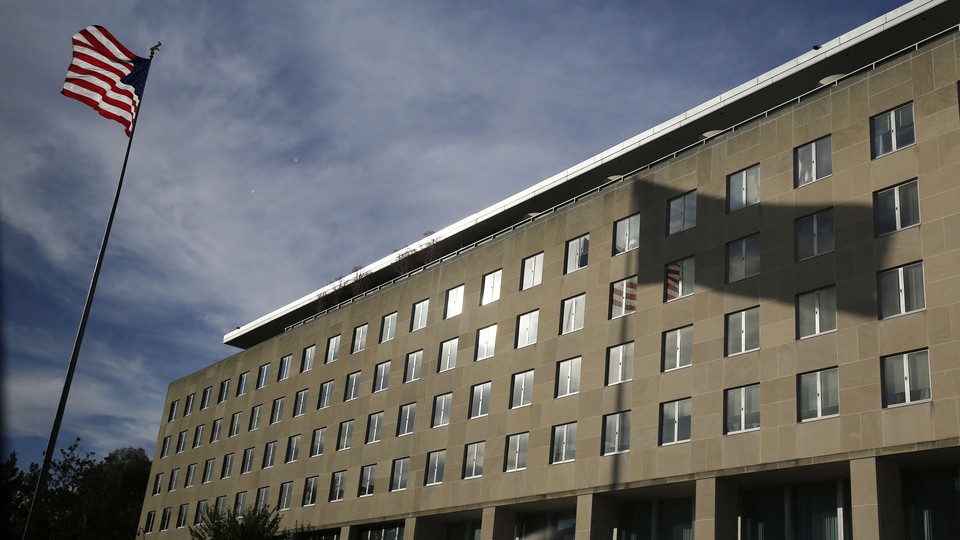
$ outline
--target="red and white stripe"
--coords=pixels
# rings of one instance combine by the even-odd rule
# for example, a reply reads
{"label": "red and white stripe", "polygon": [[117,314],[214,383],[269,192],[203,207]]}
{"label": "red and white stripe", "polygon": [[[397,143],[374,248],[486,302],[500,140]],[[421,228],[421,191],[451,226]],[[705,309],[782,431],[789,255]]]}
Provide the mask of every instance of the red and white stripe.
{"label": "red and white stripe", "polygon": [[666,276],[666,288],[667,300],[679,298],[681,293],[681,268],[679,263],[672,263],[667,265]]}

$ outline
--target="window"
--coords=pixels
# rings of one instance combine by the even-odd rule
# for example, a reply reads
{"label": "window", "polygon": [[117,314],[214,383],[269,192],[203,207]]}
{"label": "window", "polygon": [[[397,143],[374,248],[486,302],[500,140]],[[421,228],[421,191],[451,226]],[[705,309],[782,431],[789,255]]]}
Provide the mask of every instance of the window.
{"label": "window", "polygon": [[918,182],[915,180],[874,193],[875,226],[877,235],[884,235],[920,224]]}
{"label": "window", "polygon": [[660,422],[661,426],[660,445],[667,445],[690,440],[691,432],[691,399],[687,398],[680,400],[661,404],[661,415]]}
{"label": "window", "polygon": [[732,174],[727,177],[727,207],[728,213],[732,213],[741,209],[759,203],[759,164]]}
{"label": "window", "polygon": [[834,230],[833,209],[828,209],[796,220],[796,256],[798,261],[807,259],[830,252],[834,250]]}
{"label": "window", "polygon": [[568,274],[587,266],[589,246],[589,234],[587,234],[569,241],[566,244],[565,274]]}
{"label": "window", "polygon": [[170,403],[168,414],[168,422],[172,422],[175,419],[179,404],[179,400],[175,400]]}
{"label": "window", "polygon": [[205,425],[201,424],[197,426],[196,425],[193,440],[192,448],[197,448],[201,446],[203,435],[203,430],[204,426]]}
{"label": "window", "polygon": [[244,511],[245,507],[245,502],[246,492],[244,491],[242,492],[238,492],[235,496],[234,509],[234,514],[238,517],[242,515]]}
{"label": "window", "polygon": [[317,409],[322,409],[330,406],[332,401],[332,396],[334,381],[330,380],[321,384],[319,393]]}
{"label": "window", "polygon": [[264,455],[262,462],[262,468],[265,469],[274,466],[276,454],[277,441],[272,441],[265,444]]}
{"label": "window", "polygon": [[368,444],[378,442],[381,440],[381,436],[383,420],[383,411],[381,411],[368,415],[367,429],[366,434],[366,443]]}
{"label": "window", "polygon": [[727,244],[727,282],[731,283],[759,274],[760,270],[760,248],[759,233],[751,236],[734,241]]}
{"label": "window", "polygon": [[332,474],[331,479],[330,491],[328,500],[331,502],[343,500],[344,496],[346,480],[346,471],[337,471]]}
{"label": "window", "polygon": [[207,500],[206,499],[198,501],[196,508],[193,524],[198,526],[202,521],[207,511],[208,505]]}
{"label": "window", "polygon": [[259,425],[262,407],[262,403],[252,407],[248,427],[248,431],[252,431],[258,429]]}
{"label": "window", "polygon": [[404,371],[404,377],[403,382],[408,383],[419,379],[420,377],[422,366],[423,350],[418,350],[407,355]]}
{"label": "window", "polygon": [[334,362],[338,359],[339,355],[340,341],[341,337],[339,334],[329,338],[327,342],[327,350],[325,359],[325,363],[330,363]]}
{"label": "window", "polygon": [[915,143],[913,108],[912,103],[908,103],[899,107],[871,118],[871,144],[872,158],[875,159]]}
{"label": "window", "polygon": [[159,528],[160,532],[166,530],[169,528],[169,523],[171,515],[171,507],[167,507],[163,509],[160,523]]}
{"label": "window", "polygon": [[411,332],[424,328],[427,323],[427,319],[429,303],[429,299],[426,299],[414,304],[412,312],[411,327]]}
{"label": "window", "polygon": [[360,371],[348,374],[345,388],[344,401],[349,401],[357,398],[359,394],[359,385],[361,372]]}
{"label": "window", "polygon": [[608,455],[630,451],[630,411],[625,411],[604,416],[603,433],[603,442],[602,455]]}
{"label": "window", "polygon": [[754,384],[748,386],[726,390],[725,431],[728,434],[752,430],[760,428],[760,384]]}
{"label": "window", "polygon": [[397,436],[407,435],[413,432],[416,408],[416,403],[414,402],[400,406],[399,412]]}
{"label": "window", "polygon": [[293,417],[296,417],[304,415],[306,411],[306,407],[308,396],[308,389],[304,389],[296,392],[295,399]]}
{"label": "window", "polygon": [[311,345],[303,349],[301,361],[300,372],[303,373],[308,371],[313,370],[316,345]]}
{"label": "window", "polygon": [[290,366],[292,359],[292,355],[286,355],[281,358],[279,362],[278,374],[277,379],[278,382],[287,379],[289,376],[290,370]]}
{"label": "window", "polygon": [[463,475],[463,479],[476,478],[483,476],[483,464],[485,449],[485,442],[481,441],[466,445],[464,454]]}
{"label": "window", "polygon": [[425,485],[433,485],[442,483],[444,478],[445,458],[445,449],[432,452],[428,452]]}
{"label": "window", "polygon": [[212,425],[211,435],[210,439],[210,443],[214,443],[218,441],[220,437],[222,427],[222,423],[223,419],[219,418],[220,419],[215,419]]}
{"label": "window", "polygon": [[553,427],[551,459],[551,463],[556,464],[575,460],[576,444],[576,433],[577,423],[574,422]]}
{"label": "window", "polygon": [[880,312],[880,318],[883,319],[924,309],[925,303],[922,262],[908,265],[878,273],[878,292]]}
{"label": "window", "polygon": [[351,419],[340,423],[338,435],[337,450],[338,451],[344,450],[350,448],[352,435],[353,432],[354,420]]}
{"label": "window", "polygon": [[833,286],[798,295],[796,311],[798,338],[799,339],[837,330],[836,298],[836,287]]}
{"label": "window", "polygon": [[301,434],[297,434],[288,437],[288,439],[284,461],[284,463],[290,463],[296,461],[299,456],[299,450]]}
{"label": "window", "polygon": [[280,492],[277,505],[278,510],[287,510],[291,507],[291,503],[293,490],[293,482],[285,482],[280,484]]}
{"label": "window", "polygon": [[639,247],[640,233],[640,214],[637,214],[618,221],[614,225],[613,255],[617,255],[635,249]]}
{"label": "window", "polygon": [[580,373],[581,357],[577,357],[562,361],[557,364],[557,373],[556,396],[558,398],[578,393],[580,386]]}
{"label": "window", "polygon": [[389,382],[389,378],[391,362],[387,361],[376,365],[375,370],[375,374],[372,391],[375,393],[387,389]]}
{"label": "window", "polygon": [[[438,372],[440,372],[452,369],[456,366],[457,354],[459,338],[453,338],[442,343],[440,349],[440,355],[438,365]],[[495,339],[495,330],[493,333]]]}
{"label": "window", "polygon": [[838,368],[831,368],[825,370],[799,375],[799,392],[798,401],[800,422],[839,414]]}
{"label": "window", "polygon": [[693,190],[668,201],[668,212],[669,216],[668,227],[668,235],[675,234],[691,228],[696,225],[696,217],[697,203],[696,190]]}
{"label": "window", "polygon": [[260,389],[266,386],[269,376],[269,372],[270,364],[269,363],[261,365],[258,369],[258,372],[256,384],[256,389]]}
{"label": "window", "polygon": [[323,454],[324,448],[325,427],[313,429],[310,454],[310,457],[315,457]]}
{"label": "window", "polygon": [[233,453],[229,453],[224,456],[221,468],[221,479],[229,478],[232,473],[232,468],[234,455]]}
{"label": "window", "polygon": [[258,510],[262,510],[268,506],[269,490],[269,486],[258,488],[255,503],[255,508]]}
{"label": "window", "polygon": [[794,154],[795,187],[799,187],[832,175],[831,135],[796,148]]}
{"label": "window", "polygon": [[175,449],[176,454],[182,453],[185,449],[187,433],[186,431],[182,431],[178,433],[178,438],[176,446],[176,451]]}
{"label": "window", "polygon": [[755,307],[726,315],[726,355],[730,356],[758,349],[760,345],[759,338],[759,307]]}
{"label": "window", "polygon": [[143,530],[144,533],[150,533],[152,532],[155,519],[155,511],[149,511],[147,514],[144,525]]}
{"label": "window", "polygon": [[493,356],[495,351],[496,336],[497,330],[497,325],[492,325],[478,330],[477,335],[476,360],[482,360]]}
{"label": "window", "polygon": [[665,291],[664,293],[665,301],[670,301],[693,294],[695,290],[695,257],[689,257],[684,259],[670,263],[666,265],[665,280]]}
{"label": "window", "polygon": [[222,496],[218,496],[215,500],[215,510],[218,515],[223,515],[225,511],[226,505],[226,495]]}
{"label": "window", "polygon": [[183,412],[184,417],[191,415],[193,411],[195,397],[195,393],[192,393],[187,396],[185,400],[184,413]]}
{"label": "window", "polygon": [[284,402],[284,397],[281,397],[274,399],[271,412],[270,423],[271,425],[276,423],[280,421],[282,417]]}
{"label": "window", "polygon": [[232,414],[230,428],[228,436],[233,437],[239,434],[242,417],[242,412],[239,411]]}
{"label": "window", "polygon": [[152,495],[157,495],[162,492],[163,480],[163,473],[156,473],[153,486]]}
{"label": "window", "polygon": [[485,416],[489,413],[489,405],[492,383],[490,381],[472,386],[471,391],[471,397],[469,418],[475,418]]}
{"label": "window", "polygon": [[463,306],[464,294],[464,285],[460,285],[458,286],[447,290],[445,303],[444,320],[461,314]]}
{"label": "window", "polygon": [[626,343],[607,348],[606,385],[613,385],[632,380],[633,376],[634,344],[633,342]]}
{"label": "window", "polygon": [[409,457],[405,457],[393,460],[392,467],[390,489],[391,492],[405,490],[407,486],[407,480],[409,472]]}
{"label": "window", "polygon": [[354,328],[353,341],[351,350],[351,354],[354,354],[363,351],[365,348],[368,326],[369,325],[365,324]]}
{"label": "window", "polygon": [[662,371],[666,372],[680,368],[690,366],[692,362],[693,338],[693,326],[692,325],[668,331],[663,333],[663,352]]}
{"label": "window", "polygon": [[505,456],[505,472],[521,470],[526,469],[526,457],[528,445],[529,432],[508,435]]}
{"label": "window", "polygon": [[374,493],[374,489],[376,472],[376,464],[362,466],[361,471],[358,493],[358,497],[362,497],[371,495]]}
{"label": "window", "polygon": [[179,478],[179,474],[180,468],[174,468],[171,472],[168,485],[168,492],[176,490]]}
{"label": "window", "polygon": [[537,310],[523,314],[518,317],[516,343],[516,348],[521,348],[536,343],[537,339],[538,321],[539,311]]}
{"label": "window", "polygon": [[171,436],[165,436],[162,442],[161,452],[160,457],[163,458],[168,457],[171,440]]}
{"label": "window", "polygon": [[209,408],[212,391],[212,385],[211,387],[207,387],[203,390],[201,398],[200,409],[203,410]]}
{"label": "window", "polygon": [[209,458],[205,461],[204,468],[201,482],[205,484],[211,482],[213,473],[215,466],[215,458]]}
{"label": "window", "polygon": [[229,393],[230,379],[226,379],[220,383],[217,403],[219,404],[225,402]]}
{"label": "window", "polygon": [[446,393],[435,397],[434,405],[432,428],[448,425],[450,420],[450,410],[452,402],[452,393]]}
{"label": "window", "polygon": [[511,404],[510,408],[516,408],[532,404],[532,396],[534,377],[534,369],[520,373],[514,374],[513,377],[511,392]]}
{"label": "window", "polygon": [[569,333],[583,328],[584,321],[585,301],[585,293],[581,295],[563,300],[562,306],[561,334]]}
{"label": "window", "polygon": [[241,474],[249,473],[252,469],[253,462],[254,456],[254,448],[251,447],[244,450],[242,455],[241,470]]}
{"label": "window", "polygon": [[244,372],[239,375],[236,396],[239,396],[246,394],[249,377],[249,372]]}
{"label": "window", "polygon": [[302,507],[313,506],[316,502],[318,485],[319,481],[319,476],[313,476],[305,479],[302,500]]}
{"label": "window", "polygon": [[610,285],[610,297],[609,318],[612,319],[635,312],[637,307],[637,291],[638,287],[636,275],[620,281],[615,282]]}
{"label": "window", "polygon": [[931,399],[931,384],[928,351],[923,350],[894,355],[882,358],[883,398],[885,407],[901,404],[908,404]]}
{"label": "window", "polygon": [[502,277],[502,270],[498,270],[484,275],[482,281],[482,289],[480,305],[486,305],[495,301],[499,300]]}
{"label": "window", "polygon": [[185,527],[187,522],[188,510],[189,503],[182,503],[179,507],[177,522],[176,527],[181,528]]}
{"label": "window", "polygon": [[542,280],[543,260],[543,252],[524,259],[522,263],[521,290],[525,290],[541,284]]}
{"label": "window", "polygon": [[381,343],[389,341],[395,338],[397,319],[397,312],[394,312],[382,317],[381,325],[380,340]]}

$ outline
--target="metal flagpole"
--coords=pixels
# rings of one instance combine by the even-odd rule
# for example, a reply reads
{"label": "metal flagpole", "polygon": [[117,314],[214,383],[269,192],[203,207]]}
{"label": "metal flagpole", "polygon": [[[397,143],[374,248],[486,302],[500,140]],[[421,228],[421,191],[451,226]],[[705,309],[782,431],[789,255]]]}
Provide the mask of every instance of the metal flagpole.
{"label": "metal flagpole", "polygon": [[[57,411],[42,463],[23,534],[23,540],[29,540],[31,522],[35,512],[40,506],[39,499],[46,486],[47,479],[73,378],[84,333],[102,265],[106,248],[116,212],[134,135],[139,116],[139,111],[145,90],[145,85],[139,99],[131,130],[113,203],[109,216],[83,310]],[[162,44],[158,41],[156,45],[150,48],[150,61]]]}

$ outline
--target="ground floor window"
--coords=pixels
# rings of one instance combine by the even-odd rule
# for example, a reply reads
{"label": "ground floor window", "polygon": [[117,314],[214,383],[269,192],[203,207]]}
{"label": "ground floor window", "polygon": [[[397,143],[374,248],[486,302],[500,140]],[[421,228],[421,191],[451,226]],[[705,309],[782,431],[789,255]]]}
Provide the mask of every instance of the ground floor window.
{"label": "ground floor window", "polygon": [[360,530],[359,540],[403,540],[404,526],[402,523],[393,523],[391,524],[383,524],[365,527]]}
{"label": "ground floor window", "polygon": [[902,471],[903,493],[903,510],[905,537],[909,540],[935,540],[956,538],[957,533],[960,529],[960,474],[955,466],[951,468],[926,471]]}

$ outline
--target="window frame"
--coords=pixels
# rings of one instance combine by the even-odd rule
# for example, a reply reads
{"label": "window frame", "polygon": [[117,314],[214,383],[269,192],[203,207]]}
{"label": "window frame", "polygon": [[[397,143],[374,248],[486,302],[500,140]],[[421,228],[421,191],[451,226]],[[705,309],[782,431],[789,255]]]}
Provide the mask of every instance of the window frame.
{"label": "window frame", "polygon": [[375,374],[372,389],[372,393],[376,393],[381,392],[387,389],[389,385],[390,372],[391,366],[391,361],[388,360],[375,365]]}
{"label": "window frame", "polygon": [[504,472],[510,472],[526,470],[527,454],[529,447],[529,432],[522,432],[509,435],[505,438]]}
{"label": "window frame", "polygon": [[464,306],[465,292],[465,284],[461,284],[447,290],[445,294],[444,311],[444,320],[452,318],[461,314]]}
{"label": "window frame", "polygon": [[356,354],[366,349],[366,342],[368,333],[369,325],[367,322],[354,328],[353,335],[353,340],[351,346],[351,354]]}
{"label": "window frame", "polygon": [[[798,419],[801,423],[839,416],[839,371],[837,366],[820,370],[797,374],[797,395]],[[815,410],[808,405],[804,407],[806,403],[806,395],[803,391],[803,381],[812,376],[816,384],[814,388],[816,392],[815,401]],[[825,411],[824,402],[825,395],[830,389],[836,397],[835,412]],[[824,374],[834,374],[824,383]],[[835,386],[831,389],[824,387],[832,382]],[[805,416],[805,412],[813,411],[815,415]]]}
{"label": "window frame", "polygon": [[523,291],[537,286],[542,283],[542,279],[544,252],[540,252],[523,259],[521,263],[521,269],[520,290]]}
{"label": "window frame", "polygon": [[272,425],[277,423],[281,421],[282,419],[285,397],[286,396],[280,396],[282,397],[275,398],[272,403],[270,420],[269,424]]}
{"label": "window frame", "polygon": [[601,455],[604,456],[620,454],[629,452],[630,448],[630,410],[603,415],[603,431],[601,441]]}
{"label": "window frame", "polygon": [[[692,437],[692,401],[689,397],[660,404],[660,446],[667,446],[689,442]],[[668,422],[672,422],[672,429],[670,429],[671,438],[667,438],[667,432]],[[668,413],[672,408],[672,420],[669,420]],[[684,436],[685,434],[687,438],[680,438]],[[683,429],[686,424],[686,430]]]}
{"label": "window frame", "polygon": [[502,281],[502,268],[486,274],[482,277],[481,299],[479,304],[482,306],[487,305],[500,300]]}
{"label": "window frame", "polygon": [[666,373],[692,366],[694,341],[693,336],[694,325],[693,324],[676,328],[663,332],[662,337],[662,351],[661,372]]}
{"label": "window frame", "polygon": [[406,490],[408,482],[410,466],[409,467],[410,457],[408,456],[395,459],[392,462],[391,471],[390,492],[396,492]]}
{"label": "window frame", "polygon": [[[794,189],[811,184],[833,175],[832,162],[832,133],[794,148]],[[809,163],[804,163],[806,156],[809,156]],[[827,152],[827,157],[823,159],[822,152]]]}
{"label": "window frame", "polygon": [[[760,255],[761,248],[759,232],[728,242],[726,246],[726,271],[727,283],[735,283],[759,275],[761,270]],[[755,259],[755,263],[751,263]]]}
{"label": "window frame", "polygon": [[[835,251],[835,222],[833,208],[831,207],[796,219],[795,224],[795,254],[797,262],[808,260]],[[809,255],[804,255],[804,247],[810,243]],[[821,228],[821,223],[827,216],[826,225]],[[811,236],[810,240],[804,239],[807,235]],[[829,236],[828,240],[824,237]]]}
{"label": "window frame", "polygon": [[361,371],[355,371],[347,375],[344,393],[344,397],[343,401],[346,402],[358,399],[359,396],[360,386]]}
{"label": "window frame", "polygon": [[303,389],[296,392],[292,417],[296,418],[297,417],[306,414],[309,389]]}
{"label": "window frame", "polygon": [[289,378],[290,372],[290,366],[292,362],[292,355],[288,354],[280,358],[278,370],[277,381],[278,382],[285,380]]}
{"label": "window frame", "polygon": [[[883,320],[925,311],[926,307],[925,300],[925,279],[923,267],[923,260],[881,271],[877,273],[877,293],[878,319]],[[887,312],[884,297],[889,295],[884,294],[884,277],[896,273],[897,285],[896,312]],[[907,271],[919,267],[919,299],[912,292],[908,295],[905,275]],[[907,309],[908,304],[917,305],[912,309]]]}
{"label": "window frame", "polygon": [[576,458],[576,441],[577,421],[553,426],[552,430],[550,462],[550,465],[573,462]]}
{"label": "window frame", "polygon": [[368,414],[366,434],[365,435],[365,444],[373,444],[381,441],[384,415],[384,410]]}
{"label": "window frame", "polygon": [[[532,405],[533,389],[535,377],[535,370],[531,369],[522,372],[514,373],[511,379],[511,384],[510,409],[515,409]],[[518,381],[520,382],[519,391],[518,390]]]}
{"label": "window frame", "polygon": [[410,333],[425,328],[427,325],[427,320],[429,312],[429,298],[413,303],[411,314],[411,320]]}
{"label": "window frame", "polygon": [[634,341],[630,341],[608,347],[606,351],[606,363],[605,386],[612,386],[628,382],[633,380],[635,345]]}
{"label": "window frame", "polygon": [[497,324],[493,324],[477,330],[477,340],[475,361],[480,361],[495,356],[497,330]]}
{"label": "window frame", "polygon": [[532,345],[537,344],[537,339],[539,319],[539,310],[535,310],[518,315],[516,331],[515,348],[518,349]]}
{"label": "window frame", "polygon": [[[916,144],[916,119],[912,101],[874,115],[870,119],[870,137],[871,161]],[[909,110],[910,119],[909,124],[898,125],[898,112]],[[881,130],[880,122],[884,119],[889,123],[889,128]],[[885,150],[883,138],[889,134],[889,149]],[[909,136],[902,141],[897,140],[906,135],[909,129]]]}
{"label": "window frame", "polygon": [[381,320],[381,325],[379,342],[384,343],[393,340],[395,337],[397,324],[398,312],[395,311],[383,316]]}
{"label": "window frame", "polygon": [[463,464],[462,479],[468,479],[479,478],[483,476],[485,449],[485,441],[476,441],[478,442],[469,443],[464,446],[464,457]]}
{"label": "window frame", "polygon": [[261,469],[267,469],[272,467],[275,465],[276,455],[277,441],[270,441],[264,444],[264,455],[261,464]]}
{"label": "window frame", "polygon": [[398,416],[397,437],[408,435],[414,432],[416,415],[416,402],[411,402],[400,406],[398,412]]}
{"label": "window frame", "polygon": [[334,391],[334,380],[329,380],[322,383],[319,388],[317,410],[318,410],[330,407],[332,403],[332,395]]}
{"label": "window frame", "polygon": [[301,359],[300,373],[308,372],[313,369],[314,365],[315,357],[316,345],[314,344],[308,346],[303,349]]}
{"label": "window frame", "polygon": [[262,408],[262,404],[258,404],[251,408],[250,418],[248,422],[248,432],[253,431],[259,428]]}
{"label": "window frame", "polygon": [[285,451],[284,464],[292,463],[299,459],[299,452],[301,435],[300,433],[288,436],[287,446]]}
{"label": "window frame", "polygon": [[308,507],[316,505],[319,481],[319,475],[307,477],[304,480],[304,488],[301,503],[301,507]]}
{"label": "window frame", "polygon": [[609,289],[609,299],[608,318],[612,320],[635,313],[637,309],[638,291],[639,287],[637,275],[633,275],[611,283]]}
{"label": "window frame", "polygon": [[[838,323],[837,298],[837,288],[835,284],[825,287],[801,293],[796,296],[795,309],[796,333],[798,341],[837,331]],[[812,332],[804,333],[805,321],[812,316]],[[830,327],[830,310],[832,306],[832,327]],[[807,309],[812,309],[813,313],[807,313]],[[807,305],[811,300],[813,305]]]}
{"label": "window frame", "polygon": [[362,465],[360,472],[360,479],[358,485],[358,498],[368,497],[374,495],[375,491],[376,470],[377,464]]}
{"label": "window frame", "polygon": [[[725,357],[730,357],[759,350],[761,345],[760,330],[759,306],[754,306],[742,310],[726,314],[725,317],[725,331],[724,335]],[[739,326],[740,332],[739,349],[731,349],[731,338],[732,328],[731,321],[740,316]],[[756,314],[756,343],[754,344],[748,340],[748,325],[751,321],[747,319],[755,312]]]}
{"label": "window frame", "polygon": [[421,376],[423,360],[423,349],[407,353],[404,367],[403,384],[410,383],[419,380]]}
{"label": "window frame", "polygon": [[434,396],[433,413],[431,423],[431,428],[437,428],[449,425],[451,414],[450,410],[452,407],[452,391]]}
{"label": "window frame", "polygon": [[331,474],[331,480],[330,489],[328,497],[328,502],[336,502],[344,500],[345,495],[346,479],[347,470],[342,470],[340,471],[336,471]]}
{"label": "window frame", "polygon": [[581,383],[581,374],[582,356],[577,356],[557,362],[556,375],[556,385],[555,398],[560,398],[569,396],[579,394]]}
{"label": "window frame", "polygon": [[690,256],[666,264],[664,268],[664,302],[672,302],[695,294],[695,256]]}
{"label": "window frame", "polygon": [[487,381],[471,386],[470,408],[468,412],[468,419],[480,418],[489,415],[490,402],[492,391],[492,381]]}
{"label": "window frame", "polygon": [[563,300],[562,299],[561,308],[560,335],[567,334],[581,330],[584,326],[586,297],[586,292]]}
{"label": "window frame", "polygon": [[[730,389],[724,391],[724,434],[728,435],[756,431],[761,428],[760,411],[760,382]],[[755,409],[750,406],[755,405]],[[733,419],[737,423],[732,423]]]}
{"label": "window frame", "polygon": [[612,256],[616,256],[631,251],[638,249],[640,244],[640,233],[641,225],[639,212],[614,222],[613,227]]}
{"label": "window frame", "polygon": [[[913,179],[873,192],[874,221],[875,235],[881,237],[919,226],[922,221],[920,209],[919,183],[917,177]],[[886,214],[891,211],[893,212],[892,228],[885,227],[882,222],[881,217],[890,218]],[[892,201],[892,208],[881,203],[886,200]],[[914,218],[913,223],[908,220]],[[891,193],[892,199],[888,198]]]}
{"label": "window frame", "polygon": [[446,449],[442,449],[433,451],[427,453],[427,461],[425,469],[425,478],[424,485],[429,486],[442,484],[444,480],[445,466],[445,459]]}
{"label": "window frame", "polygon": [[[883,408],[892,408],[928,402],[932,401],[932,383],[928,349],[920,349],[881,357],[881,384],[883,403]],[[921,384],[913,384],[915,375],[926,376],[925,387]],[[902,378],[902,388],[893,385],[892,376]],[[898,362],[900,373],[890,373],[888,370]],[[898,400],[890,399],[898,394],[902,394],[902,398]],[[923,370],[918,370],[916,364],[922,364]],[[917,398],[912,397],[916,393],[921,393]],[[900,388],[903,392],[896,392]]]}
{"label": "window frame", "polygon": [[324,442],[326,428],[325,426],[313,429],[311,443],[310,453],[309,457],[317,457],[322,455],[324,451],[325,441]]}
{"label": "window frame", "polygon": [[[731,214],[743,209],[753,206],[759,203],[760,181],[759,164],[756,164],[727,175],[726,189],[727,191],[727,214]],[[734,182],[739,182],[738,186],[734,186]]]}
{"label": "window frame", "polygon": [[[695,189],[682,194],[667,201],[667,235],[670,236],[690,229],[696,226],[697,202],[697,190]],[[679,226],[674,228],[675,218],[675,208],[679,213]],[[692,215],[692,219],[687,218]]]}
{"label": "window frame", "polygon": [[326,353],[324,361],[325,364],[336,362],[339,357],[339,352],[341,341],[341,334],[338,334],[327,339],[327,344]]}
{"label": "window frame", "polygon": [[236,392],[236,397],[244,396],[247,392],[247,388],[249,379],[249,371],[245,371],[238,376],[238,382]]}
{"label": "window frame", "polygon": [[257,380],[255,386],[255,390],[259,390],[267,385],[269,374],[270,363],[266,363],[258,366],[258,373]]}
{"label": "window frame", "polygon": [[352,440],[352,436],[354,428],[354,419],[350,419],[340,422],[338,431],[337,446],[336,451],[343,451],[351,448]]}

